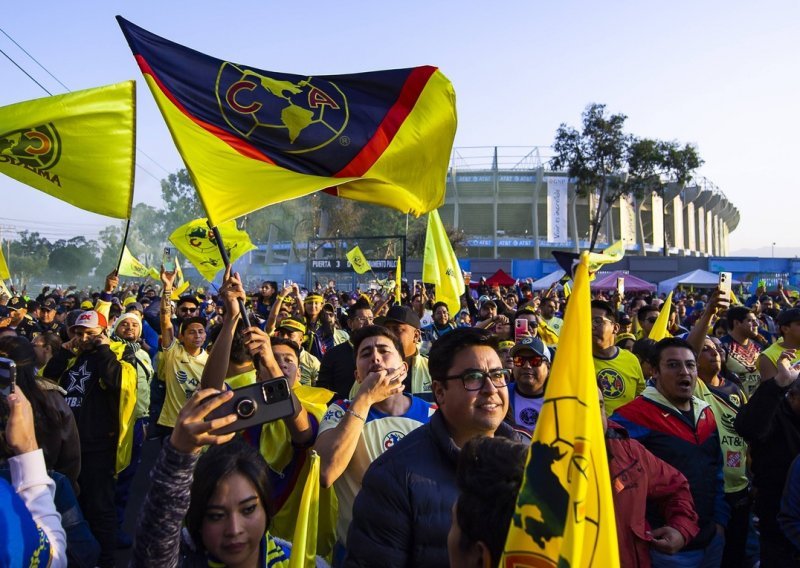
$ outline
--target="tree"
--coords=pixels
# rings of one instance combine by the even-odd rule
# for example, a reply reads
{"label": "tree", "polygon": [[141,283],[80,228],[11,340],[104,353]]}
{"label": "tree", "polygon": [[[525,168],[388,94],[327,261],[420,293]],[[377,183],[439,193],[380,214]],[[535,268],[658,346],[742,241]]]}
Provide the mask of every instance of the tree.
{"label": "tree", "polygon": [[71,283],[86,284],[90,282],[89,276],[97,264],[99,248],[95,241],[87,240],[82,235],[68,240],[59,240],[55,242],[49,256],[48,263],[49,268],[54,271],[55,275],[65,283]]}
{"label": "tree", "polygon": [[554,146],[556,155],[551,162],[553,169],[566,170],[574,181],[577,195],[585,198],[591,194],[596,197],[595,211],[590,212],[591,220],[590,250],[594,249],[601,226],[613,205],[625,191],[617,176],[624,164],[628,138],[623,131],[626,115],[620,114],[606,115],[606,105],[593,103],[586,107],[582,115],[583,128],[581,132],[562,123],[557,131]]}
{"label": "tree", "polygon": [[165,204],[164,213],[166,217],[167,230],[170,232],[176,228],[192,220],[206,216],[194,185],[186,169],[182,169],[174,174],[169,174],[167,178],[161,181],[162,198]]}
{"label": "tree", "polygon": [[42,278],[45,274],[52,244],[37,232],[23,231],[19,233],[19,239],[8,242],[8,264],[12,277],[19,283],[23,285],[33,278]]}

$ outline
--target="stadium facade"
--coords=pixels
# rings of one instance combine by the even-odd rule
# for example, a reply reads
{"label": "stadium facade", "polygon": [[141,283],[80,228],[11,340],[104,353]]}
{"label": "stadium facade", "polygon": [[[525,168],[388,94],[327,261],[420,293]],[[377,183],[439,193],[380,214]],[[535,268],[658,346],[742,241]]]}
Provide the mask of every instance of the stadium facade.
{"label": "stadium facade", "polygon": [[[552,249],[572,250],[589,248],[590,216],[594,209],[594,196],[578,197],[566,173],[546,170],[549,147],[482,147],[454,149],[447,181],[446,201],[440,212],[443,221],[465,231],[468,257],[489,259],[548,258]],[[740,212],[715,185],[700,177],[681,188],[668,183],[663,197],[655,194],[647,196],[640,202],[623,197],[615,203],[601,226],[597,248],[620,239],[624,241],[629,254],[684,256],[727,256],[729,234],[739,225]]]}

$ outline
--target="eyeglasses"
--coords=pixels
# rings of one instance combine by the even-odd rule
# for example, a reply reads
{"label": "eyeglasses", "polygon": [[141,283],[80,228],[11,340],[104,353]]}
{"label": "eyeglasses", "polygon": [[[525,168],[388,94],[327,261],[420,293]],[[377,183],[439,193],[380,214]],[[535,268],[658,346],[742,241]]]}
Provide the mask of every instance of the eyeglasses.
{"label": "eyeglasses", "polygon": [[469,370],[459,375],[444,377],[444,381],[460,379],[466,391],[480,391],[484,386],[487,378],[491,381],[492,385],[497,388],[502,388],[507,386],[511,377],[511,371],[508,369],[495,369],[487,372],[476,370]]}
{"label": "eyeglasses", "polygon": [[515,367],[523,367],[526,362],[530,363],[531,367],[539,367],[546,359],[545,357],[538,355],[528,356],[524,356],[518,355],[513,357],[513,363]]}
{"label": "eyeglasses", "polygon": [[610,319],[602,317],[592,317],[591,322],[592,326],[600,326],[605,324],[606,323],[614,323]]}
{"label": "eyeglasses", "polygon": [[193,308],[187,307],[182,307],[177,311],[185,313],[190,313],[197,312],[199,308],[195,307]]}

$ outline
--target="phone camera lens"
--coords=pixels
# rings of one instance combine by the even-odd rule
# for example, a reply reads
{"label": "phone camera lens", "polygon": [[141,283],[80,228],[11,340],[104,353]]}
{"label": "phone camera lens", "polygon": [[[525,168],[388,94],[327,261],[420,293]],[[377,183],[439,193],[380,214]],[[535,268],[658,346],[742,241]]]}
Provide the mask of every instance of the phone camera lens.
{"label": "phone camera lens", "polygon": [[247,398],[239,401],[236,405],[236,412],[239,418],[246,419],[251,417],[255,414],[256,410],[256,404],[254,400]]}

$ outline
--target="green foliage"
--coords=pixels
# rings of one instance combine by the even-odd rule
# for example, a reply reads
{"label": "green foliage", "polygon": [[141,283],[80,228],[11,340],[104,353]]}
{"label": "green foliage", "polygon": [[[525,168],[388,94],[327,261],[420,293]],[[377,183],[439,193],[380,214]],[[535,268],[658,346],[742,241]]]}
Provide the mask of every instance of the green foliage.
{"label": "green foliage", "polygon": [[557,131],[554,144],[555,156],[551,161],[551,167],[557,170],[566,170],[574,183],[577,195],[585,197],[591,194],[597,197],[595,209],[591,214],[590,250],[593,250],[603,221],[621,196],[630,195],[640,200],[654,190],[663,195],[665,181],[671,181],[683,185],[691,178],[692,173],[704,163],[694,146],[637,137],[624,133],[625,114],[606,115],[606,105],[593,103],[583,111],[581,131],[562,123]]}
{"label": "green foliage", "polygon": [[90,274],[97,264],[99,248],[95,241],[87,240],[82,235],[68,240],[58,240],[52,246],[48,260],[48,266],[62,282],[85,284],[90,282]]}

